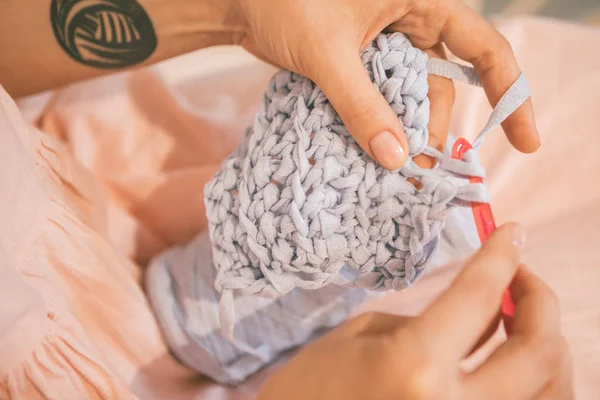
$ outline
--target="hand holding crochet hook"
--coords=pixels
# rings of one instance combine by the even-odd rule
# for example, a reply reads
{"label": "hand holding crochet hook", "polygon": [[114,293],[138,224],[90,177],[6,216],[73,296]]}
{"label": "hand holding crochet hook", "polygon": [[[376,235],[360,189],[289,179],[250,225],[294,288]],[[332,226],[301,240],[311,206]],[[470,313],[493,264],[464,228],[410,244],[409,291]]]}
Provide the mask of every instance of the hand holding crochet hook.
{"label": "hand holding crochet hook", "polygon": [[[499,228],[467,264],[452,285],[418,317],[405,317],[374,313],[364,314],[349,321],[307,347],[264,385],[259,400],[284,399],[342,399],[346,400],[383,399],[445,399],[501,400],[538,399],[572,399],[570,360],[566,343],[561,334],[557,299],[548,287],[519,262],[520,251],[525,239],[523,228],[513,223]],[[515,317],[507,324],[508,339],[474,370],[466,371],[461,368],[461,362],[485,342],[498,324],[498,310],[504,289],[512,282]]]}

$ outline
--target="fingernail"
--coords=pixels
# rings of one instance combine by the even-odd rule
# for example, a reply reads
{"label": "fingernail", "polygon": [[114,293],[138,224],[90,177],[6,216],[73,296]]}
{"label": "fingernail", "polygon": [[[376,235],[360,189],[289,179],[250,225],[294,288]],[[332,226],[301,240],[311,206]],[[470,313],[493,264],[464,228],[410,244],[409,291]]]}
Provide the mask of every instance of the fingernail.
{"label": "fingernail", "polygon": [[392,170],[400,168],[405,163],[405,153],[398,140],[394,134],[388,131],[383,131],[370,140],[370,148],[374,156],[379,163],[386,168]]}
{"label": "fingernail", "polygon": [[513,243],[516,248],[520,250],[522,249],[526,241],[526,231],[524,227],[522,225],[516,224],[514,228],[513,227],[512,235]]}

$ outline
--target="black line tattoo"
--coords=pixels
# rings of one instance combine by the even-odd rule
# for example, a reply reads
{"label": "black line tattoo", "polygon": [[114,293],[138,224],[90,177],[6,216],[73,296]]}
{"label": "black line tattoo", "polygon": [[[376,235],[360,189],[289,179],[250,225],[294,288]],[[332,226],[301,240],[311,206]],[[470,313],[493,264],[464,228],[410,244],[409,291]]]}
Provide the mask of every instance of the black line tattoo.
{"label": "black line tattoo", "polygon": [[136,0],[52,0],[50,18],[55,37],[60,45],[70,57],[79,62],[89,66],[106,69],[121,68],[137,64],[148,58],[155,51],[157,44],[157,38],[151,20],[145,11]]}

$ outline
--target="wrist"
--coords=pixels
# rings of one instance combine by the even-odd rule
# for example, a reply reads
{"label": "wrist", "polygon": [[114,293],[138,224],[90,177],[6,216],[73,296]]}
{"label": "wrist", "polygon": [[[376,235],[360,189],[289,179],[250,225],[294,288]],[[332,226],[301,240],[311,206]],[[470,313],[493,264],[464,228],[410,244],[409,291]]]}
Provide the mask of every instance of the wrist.
{"label": "wrist", "polygon": [[154,25],[158,39],[157,56],[162,59],[206,47],[217,45],[228,45],[238,43],[246,32],[246,26],[236,0],[140,0],[141,4],[145,7]]}

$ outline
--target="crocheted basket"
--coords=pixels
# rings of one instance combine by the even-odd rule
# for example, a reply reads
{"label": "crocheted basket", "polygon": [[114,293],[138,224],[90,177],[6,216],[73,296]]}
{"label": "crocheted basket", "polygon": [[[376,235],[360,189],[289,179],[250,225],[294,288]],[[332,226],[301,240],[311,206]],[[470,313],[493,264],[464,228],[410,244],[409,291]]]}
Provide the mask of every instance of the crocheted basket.
{"label": "crocheted basket", "polygon": [[[483,176],[484,172],[470,152],[464,161],[451,160],[427,145],[429,116],[428,69],[449,69],[429,61],[425,53],[415,48],[403,34],[380,34],[362,54],[362,61],[374,84],[384,96],[403,124],[409,146],[409,161],[398,171],[389,171],[379,166],[358,146],[321,90],[309,79],[288,71],[278,72],[271,81],[253,126],[249,128],[242,144],[223,164],[220,170],[205,187],[205,197],[214,262],[217,272],[215,286],[218,291],[277,297],[295,288],[314,289],[333,283],[378,290],[403,289],[415,282],[436,250],[445,219],[453,207],[473,201],[489,202],[484,185],[469,184],[461,175]],[[421,169],[411,160],[418,154],[428,154],[441,160],[433,169]],[[413,176],[423,184],[419,191],[407,180]],[[465,67],[455,65],[450,70],[466,72]]]}

